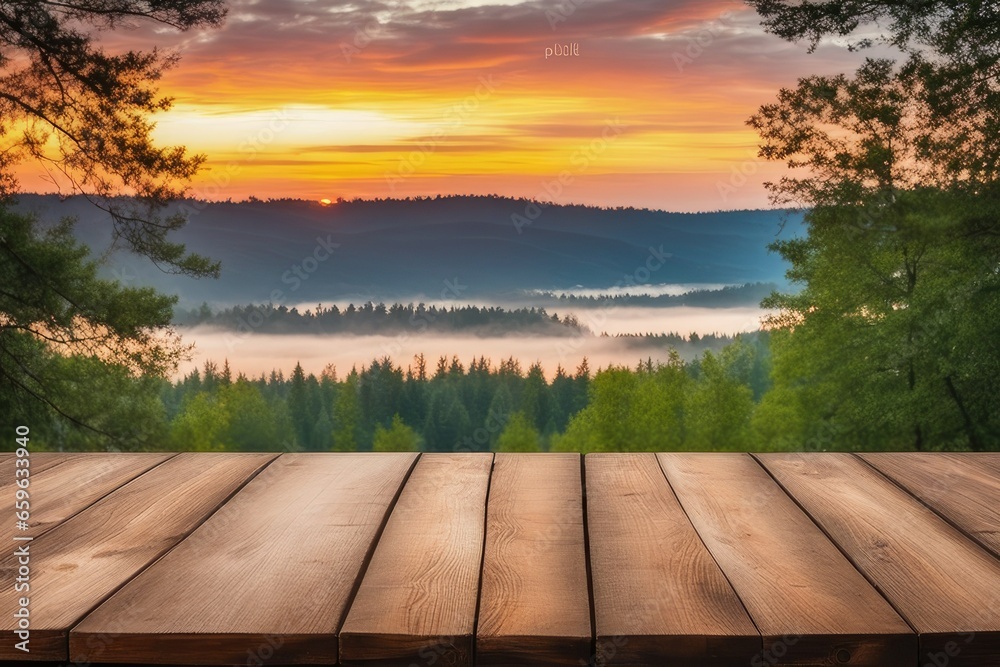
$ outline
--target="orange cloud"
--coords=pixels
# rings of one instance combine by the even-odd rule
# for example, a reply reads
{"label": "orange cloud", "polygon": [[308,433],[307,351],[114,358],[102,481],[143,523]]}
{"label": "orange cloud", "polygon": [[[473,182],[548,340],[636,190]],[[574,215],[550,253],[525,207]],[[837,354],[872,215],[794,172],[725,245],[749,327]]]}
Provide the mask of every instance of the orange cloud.
{"label": "orange cloud", "polygon": [[[262,197],[403,196],[460,193],[492,193],[533,196],[544,181],[569,171],[574,180],[562,188],[569,201],[662,207],[684,210],[766,204],[760,185],[741,187],[738,199],[719,199],[717,184],[753,157],[755,137],[743,120],[800,74],[849,70],[858,57],[827,46],[807,60],[799,48],[762,33],[754,14],[737,0],[597,0],[559,4],[545,0],[445,1],[235,0],[225,27],[200,33],[163,33],[146,26],[115,34],[111,48],[147,48],[151,42],[177,49],[183,59],[163,80],[163,89],[177,99],[174,109],[158,117],[157,138],[208,154],[207,170],[196,178],[194,191],[222,198]],[[578,55],[546,58],[546,47],[575,43]],[[751,183],[777,167],[759,165]],[[39,182],[29,169],[21,176],[27,187]],[[608,138],[608,123],[620,129]]]}

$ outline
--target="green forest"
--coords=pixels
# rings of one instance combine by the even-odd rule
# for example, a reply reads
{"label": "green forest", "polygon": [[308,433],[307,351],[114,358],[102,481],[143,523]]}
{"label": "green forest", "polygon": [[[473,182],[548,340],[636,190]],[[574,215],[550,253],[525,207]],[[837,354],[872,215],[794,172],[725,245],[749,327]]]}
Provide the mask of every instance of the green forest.
{"label": "green forest", "polygon": [[[591,371],[586,360],[570,372],[559,366],[549,381],[538,363],[525,369],[512,357],[495,365],[483,357],[465,364],[456,357],[429,362],[419,355],[404,369],[385,358],[340,376],[332,366],[319,376],[304,373],[300,364],[287,376],[278,371],[254,379],[232,372],[228,364],[207,363],[178,382],[134,386],[130,402],[117,404],[124,411],[108,420],[112,424],[133,424],[142,429],[121,434],[142,449],[221,451],[231,450],[346,451],[637,451],[661,449],[741,449],[754,446],[754,428],[769,428],[752,420],[768,379],[767,337],[755,335],[731,344],[718,356],[708,353],[696,363],[685,364],[675,356],[668,365],[642,361],[633,369],[622,367]],[[102,448],[104,436],[74,429],[57,439],[75,449]],[[36,439],[56,439],[57,431],[36,427]],[[101,412],[115,410],[115,406],[101,406]],[[49,429],[61,428],[57,419]]]}
{"label": "green forest", "polygon": [[[208,363],[177,381],[123,378],[129,398],[121,401],[121,392],[91,395],[92,419],[102,418],[121,449],[214,451],[488,451],[523,452],[554,451],[762,451],[895,450],[916,448],[909,421],[895,422],[889,413],[882,420],[830,419],[814,413],[824,396],[775,382],[787,371],[789,337],[761,332],[740,336],[717,352],[709,351],[687,364],[674,352],[668,362],[640,361],[633,367],[620,366],[591,370],[586,359],[575,370],[558,366],[549,380],[538,362],[525,368],[512,357],[495,364],[482,356],[465,363],[457,357],[428,360],[420,354],[403,368],[387,357],[342,374],[330,365],[318,377],[297,366],[287,376],[279,370],[253,378],[232,371],[227,363]],[[968,440],[960,411],[944,408],[935,419],[925,414],[921,422],[933,450],[979,448]],[[107,448],[108,434],[67,427],[61,418],[39,422],[33,431],[40,442],[58,442],[62,448],[88,450]],[[868,411],[870,398],[858,401],[852,409]],[[778,373],[771,350],[779,349]]]}
{"label": "green forest", "polygon": [[[188,251],[174,236],[186,219],[165,213],[206,160],[177,146],[157,146],[150,117],[171,106],[156,84],[174,58],[154,50],[111,55],[98,38],[125,19],[144,18],[183,29],[221,24],[226,6],[216,1],[83,3],[71,15],[38,3],[20,0],[0,6],[0,60],[7,68],[0,95],[0,133],[13,142],[0,155],[0,427],[10,435],[18,425],[30,425],[36,446],[67,449],[501,450],[510,451],[1000,449],[1000,9],[992,2],[933,0],[920,3],[750,0],[768,32],[800,45],[803,53],[830,37],[861,51],[878,44],[898,52],[895,58],[867,57],[854,73],[804,77],[780,91],[746,121],[759,135],[759,158],[785,163],[787,175],[768,185],[774,206],[804,210],[808,236],[771,245],[788,263],[791,291],[770,293],[761,304],[774,312],[760,331],[692,361],[642,362],[631,368],[558,369],[549,382],[538,364],[522,367],[517,360],[376,360],[365,368],[251,378],[212,364],[178,381],[170,381],[190,350],[174,328],[177,298],[101,276],[102,248],[91,251],[74,240],[71,221],[40,220],[12,210],[19,188],[14,168],[25,160],[57,165],[108,217],[115,243],[147,258],[166,271],[208,280],[220,275],[217,261]],[[541,326],[572,332],[580,323],[525,312]],[[859,26],[879,24],[880,37],[858,37]]]}

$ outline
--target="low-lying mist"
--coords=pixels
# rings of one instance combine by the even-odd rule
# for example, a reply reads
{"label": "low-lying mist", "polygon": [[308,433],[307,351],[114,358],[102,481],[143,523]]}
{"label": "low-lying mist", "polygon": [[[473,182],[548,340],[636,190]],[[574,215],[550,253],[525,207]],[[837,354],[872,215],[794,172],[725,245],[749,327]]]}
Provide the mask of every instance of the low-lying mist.
{"label": "low-lying mist", "polygon": [[[186,342],[195,344],[194,356],[178,369],[182,376],[209,360],[221,363],[227,359],[233,371],[255,376],[280,369],[287,375],[298,361],[307,373],[318,374],[331,363],[342,377],[354,366],[361,367],[377,358],[388,357],[405,369],[417,354],[424,354],[432,368],[439,356],[458,356],[463,363],[482,356],[496,363],[509,357],[519,360],[525,370],[531,363],[540,362],[550,379],[559,364],[572,372],[586,356],[591,369],[621,364],[633,366],[641,359],[666,360],[670,350],[665,344],[637,339],[613,338],[620,334],[696,333],[702,336],[715,333],[731,335],[758,329],[765,311],[755,308],[717,309],[679,307],[675,308],[623,308],[574,310],[580,321],[592,330],[609,336],[552,337],[513,335],[504,336],[422,335],[417,331],[391,335],[325,336],[290,334],[239,333],[203,327],[185,328],[180,330]],[[681,357],[692,358],[701,350],[693,346],[680,346]]]}

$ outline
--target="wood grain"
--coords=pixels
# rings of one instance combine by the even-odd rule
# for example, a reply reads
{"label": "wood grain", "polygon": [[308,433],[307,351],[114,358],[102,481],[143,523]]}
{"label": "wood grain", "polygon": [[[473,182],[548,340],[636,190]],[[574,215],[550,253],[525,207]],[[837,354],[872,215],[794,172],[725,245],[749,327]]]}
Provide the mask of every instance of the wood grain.
{"label": "wood grain", "polygon": [[584,532],[582,462],[579,454],[496,454],[488,504],[479,620],[477,631],[475,663],[484,667],[562,665],[575,666],[589,658],[591,651],[591,621]]}
{"label": "wood grain", "polygon": [[916,638],[908,626],[815,525],[748,454],[658,454],[659,461],[680,502],[698,532],[735,589],[763,637],[764,664],[817,665],[913,666],[917,660]]}
{"label": "wood grain", "polygon": [[[0,625],[0,658],[17,665],[40,659],[137,664],[324,664],[437,667],[444,665],[721,665],[926,665],[954,667],[1000,665],[1000,558],[996,553],[1000,506],[1000,454],[933,453],[905,454],[597,454],[584,458],[585,482],[581,496],[581,458],[566,455],[426,455],[414,468],[415,454],[313,454],[309,455],[32,453],[31,654],[15,653],[12,608]],[[15,458],[0,453],[0,495],[13,501]],[[18,565],[10,550],[0,556],[0,576],[12,582]],[[587,564],[596,610],[596,654],[592,655]]]}
{"label": "wood grain", "polygon": [[[137,477],[78,514],[58,525],[30,543],[31,653],[26,655],[14,649],[14,618],[8,614],[0,618],[0,659],[67,660],[67,631],[82,617],[119,587],[182,539],[231,494],[253,473],[272,459],[273,455],[241,454],[181,454]],[[18,565],[14,555],[7,555],[0,562],[0,573],[5,581],[13,581]]]}
{"label": "wood grain", "polygon": [[[398,492],[417,456],[413,454],[310,453],[282,455],[175,549],[135,579],[84,620],[70,634],[70,656],[75,661],[152,662],[179,664],[243,664],[255,656],[267,664],[331,664],[337,662],[337,631],[366,560]],[[100,637],[114,631],[115,640],[101,644]]]}
{"label": "wood grain", "polygon": [[[84,458],[89,454],[78,453],[46,452],[30,453],[28,458],[29,464],[30,478],[68,461]],[[13,499],[16,486],[16,480],[17,458],[14,453],[5,453],[0,460],[0,498],[7,499]]]}
{"label": "wood grain", "polygon": [[995,554],[1000,557],[1000,454],[956,453],[901,453],[897,454],[874,453],[858,455],[943,516]]}
{"label": "wood grain", "polygon": [[587,508],[596,626],[596,656],[598,663],[614,666],[676,665],[680,666],[749,665],[761,649],[761,638],[737,597],[678,504],[653,454],[592,454],[585,457]]}
{"label": "wood grain", "polygon": [[473,658],[473,641],[483,550],[485,511],[493,454],[424,454],[415,467],[389,519],[340,634],[341,665],[379,665],[438,664],[459,667],[471,666]]}
{"label": "wood grain", "polygon": [[[77,454],[56,454],[40,465],[33,461],[30,470],[30,510],[29,531],[18,531],[11,522],[0,522],[0,541],[12,544],[14,535],[37,537],[61,522],[89,506],[112,491],[173,456],[165,453],[81,453]],[[0,487],[0,498],[14,498],[15,485]]]}
{"label": "wood grain", "polygon": [[[852,454],[770,454],[759,456],[765,466],[893,604],[919,633],[921,663],[943,654],[949,666],[1000,664],[1000,562],[926,507]],[[958,653],[948,656],[950,643]]]}
{"label": "wood grain", "polygon": [[[28,457],[32,476],[72,459],[85,457],[89,454],[79,453],[47,452],[33,452]],[[0,453],[0,493],[5,492],[14,485],[14,474],[16,455],[12,452]]]}

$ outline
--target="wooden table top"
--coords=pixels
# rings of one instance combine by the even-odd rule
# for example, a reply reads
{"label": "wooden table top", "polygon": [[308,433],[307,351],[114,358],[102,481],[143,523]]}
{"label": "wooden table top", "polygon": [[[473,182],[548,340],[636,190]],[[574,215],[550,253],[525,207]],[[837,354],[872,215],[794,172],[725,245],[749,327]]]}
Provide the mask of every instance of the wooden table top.
{"label": "wooden table top", "polygon": [[[316,453],[33,453],[29,457],[31,516],[26,530],[11,517],[1,522],[9,548],[0,553],[5,605],[0,621],[0,664],[334,665],[420,667],[602,665],[629,667],[819,665],[976,667],[1000,665],[1000,453],[820,453],[430,454]],[[17,461],[0,453],[0,499],[13,511]],[[30,596],[30,654],[17,649],[20,596]],[[15,593],[25,555],[29,552],[30,590]]]}

